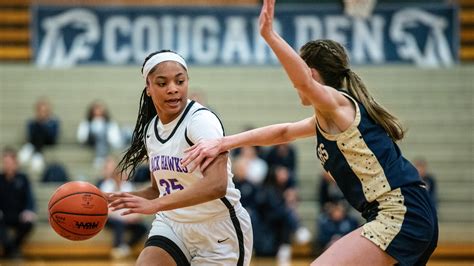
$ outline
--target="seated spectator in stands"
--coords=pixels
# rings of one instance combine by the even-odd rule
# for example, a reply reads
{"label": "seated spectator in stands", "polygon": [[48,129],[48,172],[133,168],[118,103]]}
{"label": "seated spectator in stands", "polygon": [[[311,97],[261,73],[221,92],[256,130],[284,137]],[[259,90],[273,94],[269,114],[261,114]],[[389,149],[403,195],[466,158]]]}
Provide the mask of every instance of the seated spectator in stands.
{"label": "seated spectator in stands", "polygon": [[94,165],[97,169],[101,167],[105,159],[109,154],[112,148],[120,148],[123,142],[122,138],[122,134],[118,124],[112,120],[105,104],[99,101],[95,101],[89,106],[87,113],[86,120],[82,121],[79,125],[77,133],[77,138],[79,143],[87,145],[95,149],[95,154]]}
{"label": "seated spectator in stands", "polygon": [[[265,234],[266,241],[270,239],[274,240],[270,249],[265,250],[266,254],[261,255],[276,255],[279,264],[286,264],[290,262],[291,258],[291,242],[296,233],[301,238],[295,240],[300,243],[310,240],[311,236],[309,232],[306,228],[300,226],[299,218],[296,212],[297,192],[294,188],[288,188],[287,185],[290,175],[290,171],[285,166],[274,166],[269,171],[263,187],[257,198],[262,223],[268,230]],[[259,252],[259,241],[262,239],[254,239],[257,255]],[[297,233],[298,230],[302,233]]]}
{"label": "seated spectator in stands", "polygon": [[131,180],[132,182],[137,183],[146,183],[151,181],[150,177],[150,173],[149,166],[147,163],[143,163],[143,164],[137,167],[135,171],[134,175]]}
{"label": "seated spectator in stands", "polygon": [[[111,257],[115,259],[125,258],[131,254],[131,248],[139,242],[144,237],[148,230],[144,223],[143,218],[140,214],[131,214],[123,216],[120,215],[119,211],[110,211],[106,226],[113,231],[113,247],[111,253]],[[121,175],[117,170],[117,161],[112,157],[107,157],[103,166],[103,178],[99,181],[98,186],[100,190],[106,193],[119,192],[130,192],[135,190],[133,183],[123,180]],[[130,236],[128,240],[125,239],[126,230],[130,232]]]}
{"label": "seated spectator in stands", "polygon": [[26,238],[33,228],[36,218],[34,197],[30,183],[27,176],[19,171],[16,152],[13,148],[5,148],[2,155],[3,167],[0,173],[0,247],[3,247],[3,257],[10,258],[21,257],[21,248]]}
{"label": "seated spectator in stands", "polygon": [[327,208],[327,204],[330,203],[336,202],[345,198],[343,194],[330,174],[329,172],[323,171],[320,176],[320,181],[319,186],[317,190],[319,191],[319,202],[320,212],[323,213]]}
{"label": "seated spectator in stands", "polygon": [[414,164],[417,169],[419,174],[421,178],[424,182],[435,207],[436,209],[437,207],[437,191],[436,180],[433,174],[428,171],[428,167],[426,159],[424,158],[419,157],[414,160]]}
{"label": "seated spectator in stands", "polygon": [[290,172],[290,178],[288,183],[288,187],[296,187],[297,183],[297,159],[296,148],[290,143],[279,144],[280,145],[271,146],[267,153],[266,152],[265,160],[267,163],[269,168],[279,165],[285,166]]}
{"label": "seated spectator in stands", "polygon": [[41,98],[36,102],[35,109],[35,117],[31,119],[27,122],[27,143],[23,146],[18,155],[18,158],[21,164],[25,164],[30,163],[32,170],[37,173],[43,170],[45,164],[44,162],[43,153],[44,147],[53,146],[58,142],[60,125],[59,121],[52,113],[50,104],[46,98]]}
{"label": "seated spectator in stands", "polygon": [[319,215],[317,220],[318,234],[316,242],[317,246],[320,251],[326,250],[330,245],[343,236],[352,231],[356,229],[359,225],[357,219],[350,216],[347,209],[347,205],[342,200],[340,201],[328,202],[326,206],[326,211]]}
{"label": "seated spectator in stands", "polygon": [[53,162],[48,164],[47,164],[45,169],[41,177],[41,182],[48,183],[46,182],[60,183],[64,183],[69,181],[69,176],[68,172],[66,168],[62,163],[57,162]]}
{"label": "seated spectator in stands", "polygon": [[257,210],[257,201],[256,197],[262,187],[251,182],[247,178],[248,168],[248,164],[243,160],[239,160],[234,163],[232,171],[234,175],[233,180],[236,187],[241,193],[241,201],[242,205],[246,208],[249,213],[255,213]]}
{"label": "seated spectator in stands", "polygon": [[254,239],[259,239],[266,236],[262,232],[262,227],[260,215],[258,211],[258,205],[259,205],[257,197],[261,189],[261,186],[248,181],[246,175],[248,171],[248,165],[242,159],[231,166],[233,167],[232,171],[234,175],[233,180],[236,188],[240,190],[241,196],[240,200],[242,205],[248,212],[251,219],[253,233]]}
{"label": "seated spectator in stands", "polygon": [[245,175],[248,181],[258,186],[262,184],[267,174],[268,168],[267,163],[257,155],[257,148],[253,146],[245,146],[239,149],[239,153],[234,157],[234,163],[243,164],[247,165],[247,171]]}

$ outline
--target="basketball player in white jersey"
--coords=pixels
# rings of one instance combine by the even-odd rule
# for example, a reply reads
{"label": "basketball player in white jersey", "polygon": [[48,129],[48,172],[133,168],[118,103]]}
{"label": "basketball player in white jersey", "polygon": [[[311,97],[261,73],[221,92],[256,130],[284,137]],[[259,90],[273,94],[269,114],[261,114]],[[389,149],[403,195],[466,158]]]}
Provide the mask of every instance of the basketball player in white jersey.
{"label": "basketball player in white jersey", "polygon": [[161,51],[148,55],[141,70],[146,84],[141,96],[139,113],[131,144],[120,164],[121,171],[132,170],[129,176],[133,176],[135,169],[143,160],[148,160],[151,174],[151,186],[137,192],[108,194],[112,210],[124,209],[123,215],[134,213],[156,214],[146,244],[137,261],[137,265],[249,265],[251,256],[253,240],[250,218],[240,202],[240,193],[233,185],[230,161],[227,154],[222,155],[204,170],[191,172],[179,162],[184,156],[184,150],[201,140],[218,138],[224,136],[224,130],[217,116],[198,103],[188,99],[188,71],[186,63],[182,57],[171,51]]}

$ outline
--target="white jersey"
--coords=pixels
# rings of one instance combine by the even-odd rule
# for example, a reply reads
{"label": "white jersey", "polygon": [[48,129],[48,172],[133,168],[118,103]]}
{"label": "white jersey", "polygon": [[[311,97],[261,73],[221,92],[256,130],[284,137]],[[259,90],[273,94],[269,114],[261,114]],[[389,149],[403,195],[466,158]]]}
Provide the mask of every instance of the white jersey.
{"label": "white jersey", "polygon": [[[184,150],[200,140],[220,138],[224,135],[222,125],[216,115],[208,110],[198,103],[193,101],[188,101],[187,106],[181,114],[171,122],[163,125],[157,116],[151,120],[148,126],[145,138],[145,142],[149,159],[149,168],[158,186],[160,193],[160,198],[167,195],[186,188],[203,177],[202,172],[198,169],[191,173],[179,163],[184,156]],[[196,205],[162,212],[161,213],[170,219],[180,222],[198,222],[229,213],[228,205],[234,206],[239,203],[240,197],[240,191],[236,189],[232,179],[231,164],[229,159],[227,165],[227,177],[222,177],[228,179],[227,191],[225,197]]]}

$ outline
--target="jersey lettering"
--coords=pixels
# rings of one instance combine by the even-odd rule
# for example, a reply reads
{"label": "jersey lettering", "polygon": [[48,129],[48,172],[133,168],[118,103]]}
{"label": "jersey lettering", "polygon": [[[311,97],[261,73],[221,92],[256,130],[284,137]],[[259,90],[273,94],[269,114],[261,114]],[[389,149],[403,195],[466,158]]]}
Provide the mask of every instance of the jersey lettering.
{"label": "jersey lettering", "polygon": [[181,158],[163,155],[156,155],[151,158],[150,163],[151,167],[150,167],[152,172],[154,172],[160,170],[167,170],[182,173],[188,173],[188,169],[187,168],[180,165]]}
{"label": "jersey lettering", "polygon": [[329,159],[329,155],[326,149],[325,148],[323,143],[320,143],[317,149],[318,156],[322,164],[324,165],[327,160]]}
{"label": "jersey lettering", "polygon": [[160,179],[159,181],[159,185],[163,187],[166,192],[163,196],[169,194],[173,191],[179,190],[183,190],[185,188],[180,184],[179,184],[178,180],[173,178],[174,179]]}

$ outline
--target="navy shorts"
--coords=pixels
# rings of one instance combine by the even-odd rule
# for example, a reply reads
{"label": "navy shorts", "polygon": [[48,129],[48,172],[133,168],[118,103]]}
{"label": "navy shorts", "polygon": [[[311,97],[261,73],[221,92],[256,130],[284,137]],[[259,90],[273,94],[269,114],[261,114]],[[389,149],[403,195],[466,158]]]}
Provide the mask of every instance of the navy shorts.
{"label": "navy shorts", "polygon": [[374,243],[398,261],[398,265],[426,265],[438,242],[438,224],[436,211],[427,191],[423,185],[419,184],[414,184],[395,189],[380,196],[367,212],[372,214],[364,226],[362,235]]}

